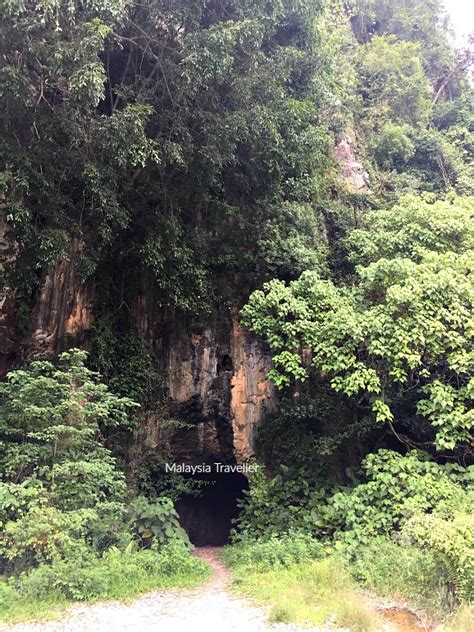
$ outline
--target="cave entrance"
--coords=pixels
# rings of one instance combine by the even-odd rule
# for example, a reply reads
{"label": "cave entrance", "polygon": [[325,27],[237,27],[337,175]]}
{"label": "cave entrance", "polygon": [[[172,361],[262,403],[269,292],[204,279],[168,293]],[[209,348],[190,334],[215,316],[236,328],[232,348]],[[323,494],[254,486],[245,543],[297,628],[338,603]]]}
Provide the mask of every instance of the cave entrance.
{"label": "cave entrance", "polygon": [[189,495],[182,496],[176,503],[176,507],[179,517],[181,526],[185,529],[192,543],[196,546],[222,546],[228,543],[230,531],[233,526],[232,520],[238,516],[239,510],[237,500],[244,498],[244,491],[249,488],[247,479],[242,473],[213,473],[200,475],[199,479],[207,483],[202,489],[199,496]]}

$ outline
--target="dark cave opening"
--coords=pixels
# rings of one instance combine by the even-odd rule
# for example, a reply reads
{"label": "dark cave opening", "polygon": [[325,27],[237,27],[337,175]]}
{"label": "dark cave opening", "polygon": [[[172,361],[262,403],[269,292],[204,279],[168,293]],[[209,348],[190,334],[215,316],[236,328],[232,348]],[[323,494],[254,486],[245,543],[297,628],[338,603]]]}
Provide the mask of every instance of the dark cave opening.
{"label": "dark cave opening", "polygon": [[198,496],[192,495],[182,496],[176,503],[176,507],[179,517],[181,526],[185,529],[192,543],[196,546],[223,546],[229,542],[229,535],[233,525],[232,520],[238,516],[239,510],[237,502],[244,497],[244,493],[249,487],[246,477],[242,473],[234,472],[230,473],[215,473],[199,475],[199,479],[206,482]]}

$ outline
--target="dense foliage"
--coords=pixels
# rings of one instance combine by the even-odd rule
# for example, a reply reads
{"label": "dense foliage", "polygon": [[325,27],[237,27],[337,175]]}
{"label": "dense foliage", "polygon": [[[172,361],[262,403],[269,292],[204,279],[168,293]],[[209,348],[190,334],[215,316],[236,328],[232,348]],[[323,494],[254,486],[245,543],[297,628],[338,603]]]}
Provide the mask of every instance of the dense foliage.
{"label": "dense foliage", "polygon": [[324,34],[313,19],[322,11],[317,3],[234,2],[225,7],[209,2],[73,3],[58,1],[49,4],[9,2],[3,4],[3,100],[6,106],[1,121],[5,145],[3,182],[11,240],[15,243],[17,263],[8,276],[8,283],[28,292],[37,284],[36,271],[65,254],[71,237],[79,237],[83,243],[81,269],[85,278],[97,271],[107,283],[106,294],[116,285],[126,291],[119,299],[128,301],[136,290],[140,274],[146,273],[147,282],[155,286],[158,303],[194,313],[208,309],[214,296],[227,291],[215,280],[239,272],[245,277],[268,269],[293,276],[318,260],[318,219],[309,205],[325,185],[321,174],[328,168],[328,141],[317,114],[330,98],[330,60],[325,54]]}
{"label": "dense foliage", "polygon": [[[299,410],[309,410],[305,399],[315,400],[309,418],[320,432],[324,430],[333,454],[351,432],[340,428],[340,420],[329,432],[318,406],[318,385],[328,384],[353,411],[341,417],[357,437],[363,421],[368,431],[379,426],[395,438],[399,452],[380,448],[364,458],[360,470],[347,470],[345,483],[339,475],[336,490],[330,477],[316,478],[303,469],[290,471],[290,486],[275,471],[269,482],[262,472],[252,486],[239,521],[244,533],[254,538],[267,538],[270,532],[285,533],[289,529],[308,533],[332,543],[353,561],[358,578],[375,588],[386,590],[381,572],[365,549],[391,547],[379,538],[404,538],[416,569],[430,563],[427,554],[455,591],[455,599],[472,601],[472,465],[465,467],[470,461],[473,420],[473,362],[472,316],[474,304],[472,273],[473,198],[436,198],[410,196],[401,199],[398,205],[365,214],[346,240],[347,256],[353,267],[344,285],[310,270],[288,284],[275,279],[253,293],[242,311],[243,322],[267,340],[274,353],[273,379],[280,389],[307,393],[290,403],[292,426],[298,434]],[[314,429],[306,434],[304,459],[307,469],[314,459],[324,459],[321,441],[313,442]],[[263,425],[263,451],[278,454],[278,442]],[[450,601],[442,590],[434,607],[441,609]],[[402,589],[410,593],[411,575],[401,578]],[[429,601],[428,588],[417,597],[425,606]],[[293,433],[288,454],[298,435]]]}
{"label": "dense foliage", "polygon": [[[474,288],[472,282],[472,200],[452,201],[453,213],[448,215],[444,204],[433,204],[412,212],[418,201],[411,198],[388,210],[380,212],[368,228],[354,231],[351,237],[356,259],[366,264],[356,266],[353,286],[340,286],[312,271],[305,272],[299,279],[288,284],[275,280],[253,293],[242,313],[243,320],[252,330],[266,338],[274,352],[274,368],[271,375],[278,387],[289,386],[292,380],[305,380],[313,370],[325,376],[334,390],[356,400],[362,414],[371,411],[377,422],[392,424],[396,417],[413,427],[412,432],[419,436],[419,425],[428,439],[433,438],[438,449],[454,449],[457,445],[469,443],[474,423],[472,406],[473,354],[472,312],[474,305]],[[427,210],[430,214],[431,229],[426,236]],[[422,425],[426,419],[436,432],[430,432],[429,424]]]}
{"label": "dense foliage", "polygon": [[[327,599],[316,578],[338,590],[337,573],[350,585],[348,561],[356,580],[385,594],[405,594],[438,611],[472,600],[472,445],[474,382],[473,328],[474,174],[472,49],[454,50],[441,0],[50,0],[43,2],[0,0],[1,276],[15,319],[16,364],[0,385],[0,573],[0,604],[15,613],[22,594],[32,601],[115,597],[157,586],[193,583],[207,574],[202,564],[191,556],[173,504],[182,494],[197,491],[193,480],[161,476],[172,430],[186,427],[190,419],[175,419],[168,405],[166,345],[180,326],[219,324],[240,310],[241,324],[268,344],[274,359],[269,376],[281,393],[280,405],[260,424],[256,456],[265,466],[253,475],[232,536],[240,548],[228,553],[230,564],[247,568],[254,563],[269,595],[274,569],[302,595],[301,612],[305,612],[306,590]],[[78,287],[92,289],[92,328],[80,340],[91,352],[69,349],[56,358],[31,360],[39,300],[53,322],[52,340],[64,322],[66,306]],[[343,610],[353,597],[349,589],[337,603],[339,623],[367,630],[372,624],[364,610]],[[43,298],[46,284],[69,275],[57,307]],[[69,338],[41,342],[51,354],[70,346]],[[387,581],[386,568],[400,557],[407,564]],[[319,625],[329,613],[323,608],[313,621]]]}
{"label": "dense foliage", "polygon": [[124,475],[110,451],[104,446],[102,433],[110,426],[128,424],[130,410],[137,406],[133,401],[113,394],[85,364],[86,352],[73,349],[60,355],[57,365],[47,361],[34,361],[30,366],[9,373],[7,381],[0,385],[0,453],[2,477],[0,484],[0,569],[12,576],[6,585],[0,584],[0,601],[6,616],[21,603],[20,593],[32,602],[44,600],[87,599],[125,594],[130,580],[136,591],[155,586],[195,581],[206,575],[205,565],[189,557],[189,540],[179,524],[171,499],[161,498],[152,501],[138,496],[130,502]]}

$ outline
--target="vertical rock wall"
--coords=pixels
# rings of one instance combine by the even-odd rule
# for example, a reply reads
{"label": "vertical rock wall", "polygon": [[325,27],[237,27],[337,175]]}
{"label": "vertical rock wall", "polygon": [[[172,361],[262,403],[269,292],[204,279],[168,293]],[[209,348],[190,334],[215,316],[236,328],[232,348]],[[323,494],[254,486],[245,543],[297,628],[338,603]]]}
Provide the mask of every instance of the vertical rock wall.
{"label": "vertical rock wall", "polygon": [[[276,392],[266,376],[271,366],[271,358],[268,348],[259,340],[252,336],[239,325],[233,314],[214,328],[206,328],[199,332],[184,332],[179,342],[171,346],[169,357],[169,389],[171,404],[179,417],[196,423],[195,433],[184,433],[175,451],[184,460],[191,455],[194,461],[198,458],[242,462],[253,455],[257,427],[264,415],[276,407]],[[186,445],[183,436],[187,436],[190,445]]]}
{"label": "vertical rock wall", "polygon": [[32,317],[32,325],[29,339],[27,343],[27,355],[31,357],[47,357],[65,348],[76,345],[82,346],[86,339],[87,333],[91,326],[94,300],[94,287],[92,282],[83,283],[78,276],[77,267],[81,251],[81,242],[77,239],[73,239],[67,256],[45,272]]}
{"label": "vertical rock wall", "polygon": [[258,425],[266,413],[274,410],[277,402],[276,391],[273,385],[268,379],[268,372],[271,368],[271,358],[268,348],[264,344],[241,327],[236,319],[232,319],[231,350],[234,368],[231,380],[231,416],[233,432],[233,442],[234,452],[237,462],[242,462],[253,454],[255,437]]}
{"label": "vertical rock wall", "polygon": [[[138,331],[153,347],[157,356],[157,366],[168,375],[169,404],[172,416],[188,423],[190,428],[177,432],[172,445],[177,460],[185,462],[219,461],[229,463],[242,462],[253,454],[257,426],[267,411],[274,410],[276,403],[276,394],[266,376],[271,364],[270,352],[263,343],[248,333],[238,324],[235,313],[214,314],[205,325],[198,328],[179,321],[174,314],[160,312],[152,295],[143,288],[131,310]],[[77,267],[81,251],[81,243],[74,239],[67,256],[45,272],[33,312],[30,334],[24,344],[24,356],[32,358],[52,356],[64,349],[73,346],[89,347],[88,333],[93,320],[96,289],[92,282],[83,283],[78,276]],[[5,353],[10,353],[6,328],[12,314],[5,299],[3,314],[0,318],[0,336],[5,328]]]}
{"label": "vertical rock wall", "polygon": [[334,161],[339,166],[339,178],[341,182],[350,192],[368,194],[370,193],[369,180],[368,174],[364,166],[359,160],[357,153],[356,139],[354,130],[349,129],[345,132],[338,135],[332,156]]}

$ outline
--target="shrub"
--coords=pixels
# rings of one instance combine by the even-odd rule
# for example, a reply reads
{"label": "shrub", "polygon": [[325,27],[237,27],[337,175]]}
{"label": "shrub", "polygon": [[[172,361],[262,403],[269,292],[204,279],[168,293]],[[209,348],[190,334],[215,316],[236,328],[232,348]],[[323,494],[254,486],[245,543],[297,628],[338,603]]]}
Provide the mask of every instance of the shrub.
{"label": "shrub", "polygon": [[66,559],[57,558],[49,565],[44,564],[10,579],[5,583],[0,584],[0,610],[6,618],[9,611],[14,609],[20,599],[33,603],[42,601],[83,600],[118,598],[157,588],[176,586],[191,586],[205,579],[209,574],[209,568],[203,561],[190,555],[187,546],[181,542],[175,542],[159,549],[138,550],[133,542],[123,549],[112,547],[100,557],[89,549],[77,550]]}
{"label": "shrub", "polygon": [[0,543],[0,554],[7,562],[7,568],[16,572],[41,563],[47,563],[77,555],[77,551],[89,550],[99,552],[113,545],[122,544],[130,539],[125,530],[124,515],[125,505],[113,503],[98,505],[96,509],[81,509],[64,511],[51,507],[40,505],[33,506],[16,521],[10,521],[5,524],[2,541]]}
{"label": "shrub", "polygon": [[391,123],[387,123],[378,137],[374,150],[374,154],[378,165],[382,168],[390,169],[394,167],[403,167],[413,155],[415,150],[415,145],[409,136],[410,126],[404,125],[398,125]]}
{"label": "shrub", "polygon": [[91,509],[63,512],[52,507],[33,507],[18,520],[7,522],[4,529],[1,547],[2,554],[13,566],[17,570],[63,558],[73,554],[77,547],[83,548],[85,544],[84,538],[87,528],[87,523],[98,518],[95,511]]}
{"label": "shrub", "polygon": [[410,541],[426,550],[430,551],[444,568],[454,586],[456,595],[459,600],[468,602],[474,600],[474,519],[470,513],[455,512],[449,519],[436,513],[430,514],[415,514],[404,526],[403,533]]}
{"label": "shrub", "polygon": [[256,570],[267,570],[274,567],[289,567],[295,564],[319,558],[324,555],[324,545],[310,536],[302,533],[295,533],[284,536],[271,535],[267,540],[257,541],[242,541],[237,545],[224,549],[225,560],[232,566],[247,566]]}
{"label": "shrub", "polygon": [[326,506],[321,507],[319,519],[322,525],[333,531],[334,538],[350,548],[368,542],[373,536],[388,534],[398,529],[416,512],[426,512],[431,511],[443,502],[453,507],[460,503],[465,502],[466,492],[464,488],[470,480],[470,469],[452,464],[441,465],[431,460],[427,454],[414,450],[404,456],[389,450],[380,450],[367,456],[362,464],[368,480],[350,490],[337,493],[328,502]]}
{"label": "shrub", "polygon": [[444,567],[430,550],[423,550],[406,542],[402,542],[386,537],[375,537],[356,549],[351,559],[350,567],[353,577],[364,586],[384,596],[391,598],[401,597],[409,600],[417,606],[434,612],[443,614],[449,606],[453,605],[448,589],[449,578]]}
{"label": "shrub", "polygon": [[137,405],[128,399],[115,396],[99,381],[99,376],[85,367],[86,353],[79,350],[71,350],[60,355],[57,365],[50,362],[36,361],[25,369],[9,372],[6,382],[0,384],[0,431],[3,439],[0,445],[0,466],[4,475],[2,485],[8,485],[0,493],[0,519],[4,521],[14,519],[23,511],[37,503],[32,490],[36,488],[42,501],[60,510],[95,508],[102,503],[123,502],[126,491],[125,478],[111,454],[101,443],[101,429],[107,426],[128,426],[127,413]]}
{"label": "shrub", "polygon": [[58,363],[36,361],[23,370],[10,372],[6,383],[0,384],[0,431],[5,439],[1,445],[0,464],[4,473],[4,481],[0,483],[0,561],[11,576],[1,589],[0,598],[8,603],[13,589],[12,608],[21,607],[20,594],[28,600],[58,601],[127,595],[158,586],[192,583],[203,576],[205,565],[189,555],[189,540],[180,525],[172,500],[158,497],[153,503],[139,496],[126,507],[126,478],[111,453],[101,442],[101,430],[110,425],[128,426],[128,411],[136,405],[129,400],[112,394],[95,373],[85,367],[85,352],[74,350],[60,355]]}
{"label": "shrub", "polygon": [[132,531],[139,539],[143,546],[161,546],[175,540],[179,540],[189,546],[190,544],[186,531],[180,526],[178,516],[171,499],[164,497],[158,498],[152,502],[140,495],[130,503],[128,510],[130,527]]}
{"label": "shrub", "polygon": [[235,522],[236,527],[231,534],[233,542],[240,542],[241,536],[254,540],[267,539],[272,535],[282,535],[294,532],[306,532],[317,531],[313,518],[313,509],[325,501],[328,493],[324,487],[317,489],[313,473],[307,468],[292,468],[282,465],[273,477],[268,476],[262,465],[249,475],[250,490],[244,492],[246,497],[240,502],[241,511]]}

